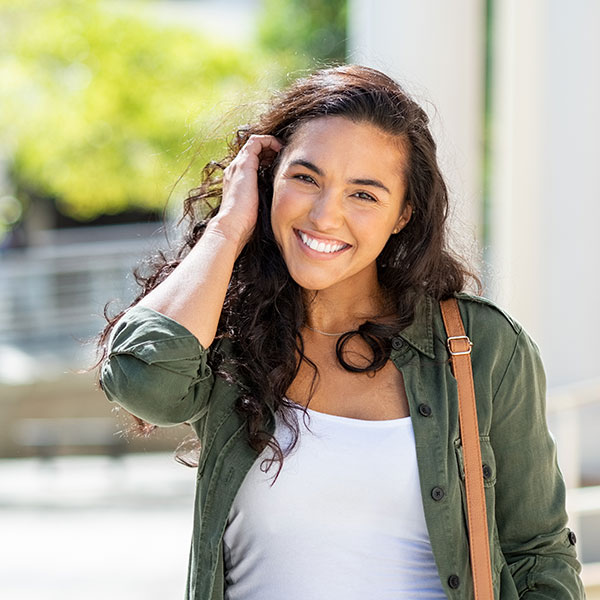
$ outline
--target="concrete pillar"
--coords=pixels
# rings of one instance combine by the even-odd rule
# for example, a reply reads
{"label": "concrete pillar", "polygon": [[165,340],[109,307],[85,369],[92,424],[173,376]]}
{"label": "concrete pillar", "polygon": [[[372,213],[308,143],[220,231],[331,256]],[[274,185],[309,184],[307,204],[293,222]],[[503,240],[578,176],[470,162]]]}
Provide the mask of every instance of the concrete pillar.
{"label": "concrete pillar", "polygon": [[496,275],[493,295],[525,326],[541,347],[551,387],[599,376],[600,356],[595,338],[600,334],[600,314],[597,307],[600,294],[600,237],[597,232],[600,215],[600,194],[597,179],[599,154],[596,141],[600,138],[600,72],[597,67],[600,41],[596,33],[600,25],[600,4],[594,0],[576,0],[567,7],[561,2],[504,0],[495,3],[494,36],[493,152],[490,260]]}

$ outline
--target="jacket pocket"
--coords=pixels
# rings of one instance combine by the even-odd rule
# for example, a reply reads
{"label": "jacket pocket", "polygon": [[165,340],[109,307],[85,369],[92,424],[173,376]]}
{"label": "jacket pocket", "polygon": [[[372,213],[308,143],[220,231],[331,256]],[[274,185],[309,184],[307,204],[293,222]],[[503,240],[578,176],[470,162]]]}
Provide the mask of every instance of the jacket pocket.
{"label": "jacket pocket", "polygon": [[[490,554],[492,566],[492,578],[496,595],[498,594],[499,576],[505,563],[497,534],[495,519],[495,499],[496,465],[495,455],[488,436],[480,436],[479,440],[480,444],[483,481],[485,494],[489,536],[490,542]],[[465,530],[465,534],[468,538],[468,525],[464,462],[462,442],[459,437],[454,442],[456,461],[460,482]]]}
{"label": "jacket pocket", "polygon": [[[494,452],[488,436],[480,436],[479,440],[480,445],[482,464],[482,469],[484,488],[493,487],[496,482],[496,464]],[[462,442],[459,437],[454,443],[457,462],[460,477],[463,483],[465,479],[464,460]]]}

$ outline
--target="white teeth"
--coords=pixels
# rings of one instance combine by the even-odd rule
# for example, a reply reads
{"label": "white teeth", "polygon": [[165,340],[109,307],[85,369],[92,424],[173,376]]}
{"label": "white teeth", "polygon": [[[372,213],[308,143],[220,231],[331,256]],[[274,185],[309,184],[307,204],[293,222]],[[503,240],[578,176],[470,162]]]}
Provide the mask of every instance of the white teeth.
{"label": "white teeth", "polygon": [[302,232],[299,232],[300,236],[302,240],[307,246],[316,251],[323,253],[332,253],[338,251],[343,248],[346,244],[340,244],[320,242],[318,240],[311,238]]}

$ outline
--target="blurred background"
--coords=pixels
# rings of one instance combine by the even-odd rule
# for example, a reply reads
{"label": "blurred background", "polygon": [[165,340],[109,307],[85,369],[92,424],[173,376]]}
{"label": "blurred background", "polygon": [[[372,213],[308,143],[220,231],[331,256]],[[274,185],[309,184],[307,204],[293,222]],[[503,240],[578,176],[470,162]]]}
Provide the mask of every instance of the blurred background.
{"label": "blurred background", "polygon": [[0,596],[11,600],[95,598],[162,600],[183,597],[191,531],[195,473],[173,461],[175,448],[191,434],[184,425],[137,438],[127,433],[131,421],[108,403],[88,369],[96,360],[93,339],[104,327],[103,306],[115,315],[137,295],[133,271],[144,257],[178,240],[182,200],[197,183],[204,163],[221,157],[228,134],[255,115],[268,94],[318,66],[351,62],[377,67],[401,81],[430,114],[454,205],[455,247],[472,258],[485,282],[485,292],[518,319],[540,346],[548,377],[548,419],[559,448],[559,462],[569,488],[568,509],[577,540],[589,598],[600,597],[600,371],[598,299],[600,295],[600,193],[596,184],[600,107],[600,4],[595,0],[552,1],[482,0],[302,0],[0,0],[0,589]]}

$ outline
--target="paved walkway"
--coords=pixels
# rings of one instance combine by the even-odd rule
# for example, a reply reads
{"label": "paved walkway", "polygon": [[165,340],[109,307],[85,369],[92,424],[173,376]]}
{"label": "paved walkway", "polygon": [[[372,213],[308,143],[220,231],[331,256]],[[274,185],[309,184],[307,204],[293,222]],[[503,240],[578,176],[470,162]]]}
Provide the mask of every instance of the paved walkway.
{"label": "paved walkway", "polygon": [[195,471],[175,463],[171,454],[130,455],[116,461],[103,457],[64,457],[45,462],[34,459],[0,460],[0,597],[12,600],[138,600],[179,600],[183,599],[192,521]]}

